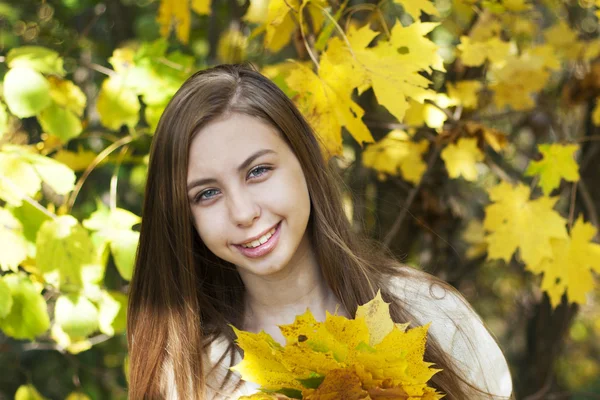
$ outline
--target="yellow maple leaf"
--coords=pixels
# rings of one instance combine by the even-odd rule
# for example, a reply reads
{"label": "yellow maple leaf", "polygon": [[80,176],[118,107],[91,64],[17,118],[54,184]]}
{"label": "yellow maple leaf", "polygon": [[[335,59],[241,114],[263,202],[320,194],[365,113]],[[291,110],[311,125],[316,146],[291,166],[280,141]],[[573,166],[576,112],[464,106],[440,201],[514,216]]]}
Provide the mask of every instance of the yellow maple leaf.
{"label": "yellow maple leaf", "polygon": [[393,130],[380,141],[367,147],[362,155],[363,163],[366,166],[374,169],[382,174],[382,176],[388,175],[395,176],[400,175],[407,181],[417,185],[426,169],[426,165],[422,158],[423,154],[426,153],[429,147],[429,142],[425,140],[421,140],[417,142],[412,141],[406,132],[399,130]]}
{"label": "yellow maple leaf", "polygon": [[374,346],[378,344],[393,330],[395,325],[389,316],[389,303],[384,302],[381,296],[381,292],[379,291],[374,299],[363,305],[358,307],[356,314],[356,318],[364,318],[369,331],[369,345]]}
{"label": "yellow maple leaf", "polygon": [[406,13],[408,13],[415,21],[419,21],[420,19],[421,12],[431,15],[435,16],[439,16],[439,12],[435,6],[431,1],[427,0],[394,0],[395,3],[402,5]]}
{"label": "yellow maple leaf", "polygon": [[[277,52],[290,42],[292,33],[299,27],[299,18],[303,12],[305,6],[310,14],[313,29],[315,33],[319,31],[323,24],[325,17],[321,9],[327,6],[326,0],[269,0],[266,17],[264,21],[264,28],[266,31],[264,42],[265,47],[273,52]],[[304,32],[308,32],[308,24],[302,20]]]}
{"label": "yellow maple leaf", "polygon": [[485,239],[488,244],[488,259],[504,259],[507,263],[518,248],[520,252],[520,256],[526,265],[537,265],[545,258],[552,258],[551,239],[567,239],[567,234],[565,226],[566,222],[553,208],[558,199],[544,196],[534,200],[530,200],[530,189],[522,184],[513,186],[505,181],[487,190],[493,203],[485,208],[484,228],[489,232]]}
{"label": "yellow maple leaf", "polygon": [[468,109],[475,109],[478,105],[478,99],[477,95],[484,85],[479,81],[469,80],[454,83],[450,82],[447,83],[448,96],[459,104]]}
{"label": "yellow maple leaf", "polygon": [[328,61],[327,54],[323,54],[320,63],[319,75],[315,74],[311,69],[298,63],[296,68],[291,71],[285,80],[289,87],[300,94],[294,99],[319,138],[323,146],[326,156],[338,155],[342,154],[342,136],[341,129],[343,125],[359,143],[373,141],[371,133],[362,120],[365,111],[351,99],[352,87],[346,83],[352,78],[352,69],[346,64],[335,64]]}
{"label": "yellow maple leaf", "polygon": [[561,178],[570,182],[575,182],[579,180],[579,167],[574,158],[574,154],[580,147],[575,144],[570,145],[552,144],[540,144],[539,149],[543,156],[542,160],[538,161],[531,161],[525,173],[526,176],[540,175],[539,185],[542,189],[545,195],[549,195],[553,190],[559,187]]}
{"label": "yellow maple leaf", "polygon": [[477,146],[477,140],[473,138],[460,138],[456,144],[449,144],[441,153],[441,157],[445,162],[446,168],[448,171],[448,175],[452,178],[457,178],[461,176],[468,181],[475,181],[478,175],[477,171],[476,164],[484,159],[484,155]]}
{"label": "yellow maple leaf", "polygon": [[203,15],[210,14],[210,8],[211,0],[178,0],[161,0],[157,17],[157,21],[160,27],[160,35],[167,38],[173,26],[177,37],[182,43],[188,44],[189,39],[189,35],[191,24],[191,14],[190,7],[197,13]]}
{"label": "yellow maple leaf", "polygon": [[493,37],[484,41],[474,41],[467,36],[461,36],[461,42],[456,48],[461,51],[461,59],[464,65],[471,66],[481,66],[486,60],[490,60],[493,63],[498,63],[503,61],[508,55],[510,51],[510,43],[503,41],[497,37]]}
{"label": "yellow maple leaf", "polygon": [[593,271],[600,273],[600,245],[591,242],[596,233],[596,228],[591,224],[584,221],[581,215],[573,226],[570,237],[561,239],[551,239],[552,257],[543,259],[539,264],[527,265],[528,269],[535,273],[544,273],[541,288],[548,293],[552,306],[556,307],[560,304],[562,295],[566,293],[568,301],[582,304],[586,304],[586,294],[593,290],[595,286]]}
{"label": "yellow maple leaf", "polygon": [[539,46],[539,47],[526,50],[521,55],[517,56],[511,55],[506,57],[505,63],[492,69],[493,82],[490,86],[494,91],[494,102],[499,109],[509,104],[514,110],[525,110],[535,106],[533,95],[544,88],[550,76],[550,71],[560,68],[560,64],[553,53],[551,48],[547,46]]}
{"label": "yellow maple leaf", "polygon": [[338,369],[330,371],[317,389],[305,389],[302,393],[302,398],[309,400],[331,400],[335,399],[356,400],[364,400],[370,395],[362,387],[362,383],[360,378],[352,368],[346,368],[344,369]]}
{"label": "yellow maple leaf", "polygon": [[[231,369],[242,373],[242,379],[260,384],[262,390],[276,392],[292,389],[302,391],[303,398],[314,399],[354,398],[358,392],[362,396],[372,393],[378,398],[404,392],[410,399],[437,399],[442,396],[426,384],[438,370],[431,368],[431,364],[423,360],[428,329],[428,325],[406,330],[406,324],[394,324],[390,316],[388,307],[379,294],[371,301],[358,309],[354,320],[327,313],[325,322],[317,322],[308,309],[304,314],[297,316],[293,324],[279,326],[286,341],[286,346],[280,346],[270,336],[263,332],[256,334],[233,329],[238,337],[237,342],[244,352],[244,360]],[[250,397],[256,399],[270,397]]]}

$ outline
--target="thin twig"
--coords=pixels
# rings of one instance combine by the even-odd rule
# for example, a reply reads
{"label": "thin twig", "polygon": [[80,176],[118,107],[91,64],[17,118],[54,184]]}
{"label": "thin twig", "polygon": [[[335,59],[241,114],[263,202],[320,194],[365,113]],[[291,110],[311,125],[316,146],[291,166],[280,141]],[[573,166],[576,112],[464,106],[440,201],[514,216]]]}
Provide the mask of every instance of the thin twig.
{"label": "thin twig", "polygon": [[421,187],[425,177],[432,168],[438,157],[441,151],[441,146],[436,146],[429,157],[426,170],[417,185],[410,192],[402,208],[392,226],[384,238],[383,243],[388,248],[392,240],[398,232],[405,218]]}
{"label": "thin twig", "polygon": [[75,188],[69,197],[68,201],[66,202],[68,210],[71,210],[83,184],[91,173],[99,163],[103,161],[108,155],[118,148],[127,144],[131,143],[136,137],[130,135],[124,137],[117,141],[113,143],[97,155],[95,159],[89,165],[77,182]]}

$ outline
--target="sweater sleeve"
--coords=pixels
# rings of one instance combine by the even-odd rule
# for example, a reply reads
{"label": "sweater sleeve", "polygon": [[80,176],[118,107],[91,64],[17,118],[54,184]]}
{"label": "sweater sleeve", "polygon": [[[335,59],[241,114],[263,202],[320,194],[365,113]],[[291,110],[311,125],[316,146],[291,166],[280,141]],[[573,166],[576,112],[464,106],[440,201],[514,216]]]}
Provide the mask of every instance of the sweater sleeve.
{"label": "sweater sleeve", "polygon": [[418,325],[423,325],[431,322],[429,333],[450,356],[461,370],[463,377],[472,385],[485,392],[489,393],[494,396],[478,393],[471,399],[509,399],[512,393],[512,382],[509,368],[505,358],[497,343],[480,318],[458,291],[445,289],[441,285],[429,282],[418,275],[424,274],[415,270],[410,272],[408,277],[395,277],[390,280],[392,290],[414,316],[417,321],[411,321]]}

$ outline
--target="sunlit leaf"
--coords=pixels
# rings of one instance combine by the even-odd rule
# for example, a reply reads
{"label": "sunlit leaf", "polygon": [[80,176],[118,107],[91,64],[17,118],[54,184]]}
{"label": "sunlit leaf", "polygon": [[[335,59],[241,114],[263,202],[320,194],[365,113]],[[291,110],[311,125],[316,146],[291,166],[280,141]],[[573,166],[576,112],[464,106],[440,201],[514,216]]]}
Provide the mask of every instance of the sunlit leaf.
{"label": "sunlit leaf", "polygon": [[20,46],[9,51],[6,58],[7,63],[10,68],[23,67],[30,68],[44,74],[52,74],[60,76],[65,76],[65,71],[63,67],[63,58],[55,51],[44,47],[36,46]]}
{"label": "sunlit leaf", "polygon": [[527,265],[528,269],[535,273],[544,273],[541,288],[547,292],[553,307],[557,307],[560,303],[563,294],[567,295],[567,301],[582,304],[586,304],[586,295],[594,289],[595,285],[593,272],[600,273],[600,245],[592,242],[597,230],[591,223],[584,222],[581,215],[575,223],[568,238],[558,239],[551,239],[552,257],[543,259],[540,263]]}
{"label": "sunlit leaf", "polygon": [[542,144],[538,147],[544,158],[538,161],[532,161],[525,172],[527,176],[540,175],[539,186],[542,188],[545,195],[549,195],[553,190],[559,187],[561,179],[571,182],[575,182],[579,180],[579,167],[574,157],[574,153],[579,149],[579,145]]}
{"label": "sunlit leaf", "polygon": [[364,165],[374,169],[381,173],[383,178],[387,175],[395,176],[400,175],[407,181],[416,184],[419,182],[426,169],[426,164],[423,160],[423,156],[427,151],[429,147],[429,143],[425,140],[414,142],[404,131],[394,130],[389,133],[383,139],[378,142],[368,146],[362,154]]}
{"label": "sunlit leaf", "polygon": [[98,309],[87,298],[82,295],[74,294],[60,296],[56,301],[54,314],[57,323],[63,331],[73,338],[83,338],[88,336],[98,329]]}
{"label": "sunlit leaf", "polygon": [[514,187],[505,181],[488,190],[492,203],[485,208],[484,228],[489,232],[486,238],[489,259],[504,259],[507,263],[518,248],[521,258],[526,265],[536,266],[545,258],[553,258],[551,239],[567,239],[566,222],[553,208],[558,198],[541,197],[535,200],[530,200],[530,189],[521,183]]}
{"label": "sunlit leaf", "polygon": [[78,136],[82,131],[82,123],[78,116],[68,109],[61,107],[54,102],[39,113],[38,119],[45,132],[52,134],[60,138],[64,142],[66,142],[73,138]]}
{"label": "sunlit leaf", "polygon": [[6,209],[0,207],[0,270],[6,271],[11,270],[17,272],[19,264],[27,257],[27,245],[23,233],[23,228],[20,222]]}
{"label": "sunlit leaf", "polygon": [[117,76],[106,79],[103,83],[97,101],[97,108],[102,124],[110,129],[117,130],[121,128],[121,126],[126,125],[132,127],[136,125],[139,119],[140,105],[136,93],[129,89],[124,81]]}
{"label": "sunlit leaf", "polygon": [[0,278],[0,319],[4,318],[10,313],[13,303],[11,291],[9,286]]}
{"label": "sunlit leaf", "polygon": [[102,291],[102,298],[99,305],[99,327],[100,331],[108,335],[112,336],[125,330],[126,324],[127,296],[118,292],[110,292]]}
{"label": "sunlit leaf", "polygon": [[37,247],[36,264],[48,281],[57,286],[63,285],[81,287],[83,282],[81,272],[83,265],[95,263],[95,250],[86,230],[79,224],[75,218],[69,215],[65,215],[43,223],[37,235]]}
{"label": "sunlit leaf", "polygon": [[20,118],[24,118],[34,116],[39,113],[51,103],[50,86],[48,82],[39,72],[27,67],[17,67],[9,70],[5,75],[3,88],[4,92],[4,99],[11,113]]}
{"label": "sunlit leaf", "polygon": [[1,278],[10,289],[13,303],[9,313],[4,318],[0,319],[0,327],[6,335],[19,339],[25,339],[34,340],[36,336],[40,335],[46,331],[50,325],[46,302],[40,292],[28,277],[18,274],[8,274]]}
{"label": "sunlit leaf", "polygon": [[444,160],[448,174],[452,178],[457,178],[462,176],[465,180],[472,181],[476,181],[478,174],[476,164],[484,159],[484,155],[478,147],[476,139],[470,138],[460,138],[456,144],[452,143],[447,146],[441,153],[440,157]]}
{"label": "sunlit leaf", "polygon": [[14,400],[46,400],[37,390],[33,385],[21,385],[17,390],[15,394]]}

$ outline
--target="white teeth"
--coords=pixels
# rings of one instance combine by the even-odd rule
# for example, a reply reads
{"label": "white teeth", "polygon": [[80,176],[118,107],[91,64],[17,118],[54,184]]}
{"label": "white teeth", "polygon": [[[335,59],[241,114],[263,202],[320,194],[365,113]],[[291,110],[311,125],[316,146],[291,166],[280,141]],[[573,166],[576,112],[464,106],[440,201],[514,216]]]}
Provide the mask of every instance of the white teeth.
{"label": "white teeth", "polygon": [[242,244],[243,247],[250,248],[254,248],[268,241],[274,233],[276,229],[277,228],[274,228],[266,234],[261,237],[260,238],[249,243]]}

